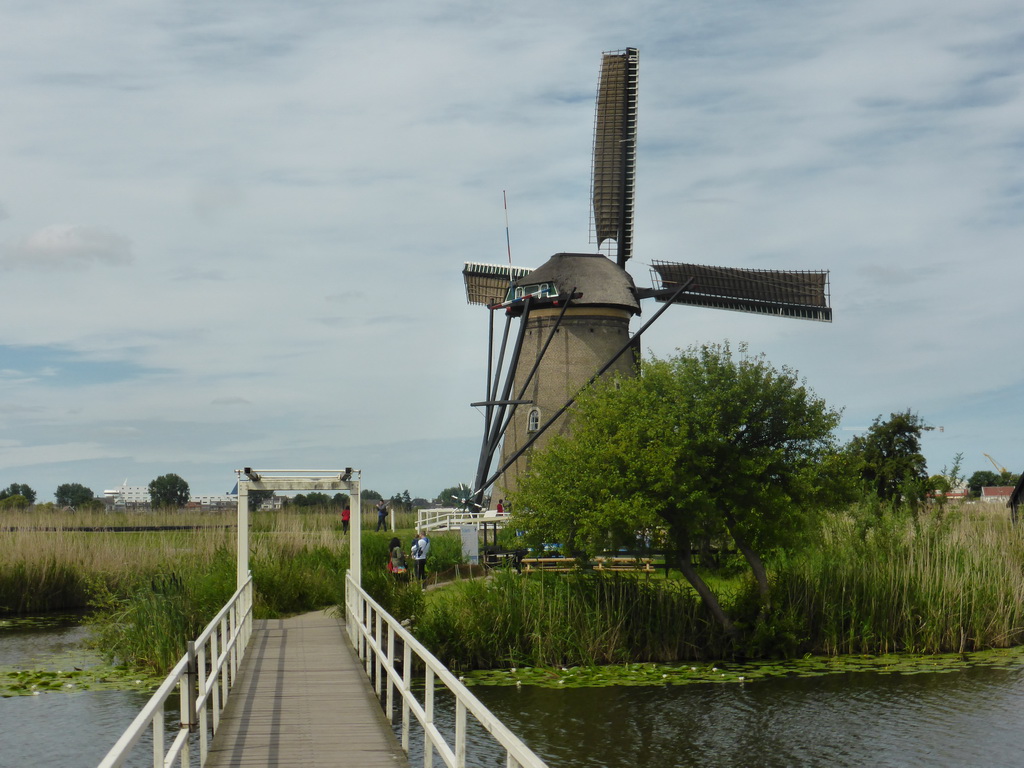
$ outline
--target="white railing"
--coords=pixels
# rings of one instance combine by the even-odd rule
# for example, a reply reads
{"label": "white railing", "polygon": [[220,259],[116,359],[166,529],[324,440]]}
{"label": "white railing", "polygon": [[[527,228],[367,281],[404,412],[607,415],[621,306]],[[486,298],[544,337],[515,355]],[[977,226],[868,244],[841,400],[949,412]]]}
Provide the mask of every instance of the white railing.
{"label": "white railing", "polygon": [[[170,768],[178,760],[183,768],[190,765],[192,747],[197,739],[190,739],[191,734],[198,734],[199,766],[205,765],[211,739],[219,726],[221,713],[226,703],[252,633],[252,578],[251,573],[245,583],[231,598],[195,641],[189,642],[187,652],[171,671],[143,709],[101,762],[98,768],[112,768],[123,765],[133,748],[147,731],[152,731],[153,768]],[[164,706],[177,690],[179,699],[180,726],[171,729],[169,746],[164,750],[168,735],[165,727]]]}
{"label": "white railing", "polygon": [[[401,705],[401,746],[408,755],[412,718],[418,721],[424,736],[424,767],[431,768],[435,749],[448,768],[466,768],[467,715],[472,715],[506,752],[505,768],[546,768],[546,764],[488,710],[450,671],[362,589],[348,574],[346,578],[346,624],[351,642],[365,666],[366,673],[374,681],[377,697],[385,697],[385,714],[394,723],[395,706],[394,693],[398,693]],[[435,721],[435,689],[438,684],[444,686],[455,698],[455,720],[453,745],[437,727]],[[416,696],[413,689],[414,655],[417,667],[422,666],[423,703]],[[396,656],[399,640],[402,648],[401,669],[396,669]]]}
{"label": "white railing", "polygon": [[481,523],[493,524],[499,527],[504,527],[508,519],[508,515],[498,515],[495,510],[486,510],[480,513],[472,514],[464,509],[454,508],[440,508],[438,509],[423,509],[417,510],[417,518],[416,529],[420,531],[429,530],[454,530],[466,525],[475,525]]}

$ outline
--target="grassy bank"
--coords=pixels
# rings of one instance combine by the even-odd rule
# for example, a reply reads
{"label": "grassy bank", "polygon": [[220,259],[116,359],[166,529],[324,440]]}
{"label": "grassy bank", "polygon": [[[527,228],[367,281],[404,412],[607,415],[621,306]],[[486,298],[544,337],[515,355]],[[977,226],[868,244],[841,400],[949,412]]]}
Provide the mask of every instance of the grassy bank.
{"label": "grassy bank", "polygon": [[801,617],[802,644],[815,652],[830,654],[906,652],[959,652],[1012,646],[1024,642],[1024,530],[1011,525],[1004,511],[975,513],[971,507],[941,516],[889,511],[879,514],[858,510],[824,519],[817,542],[778,571],[774,587],[776,601],[787,615]]}
{"label": "grassy bank", "polygon": [[[445,662],[464,669],[533,666],[589,666],[611,663],[849,654],[965,652],[1024,644],[1024,534],[998,513],[976,514],[969,508],[919,516],[906,511],[854,508],[842,514],[822,516],[805,549],[771,561],[773,612],[759,616],[753,583],[710,575],[742,634],[736,643],[723,637],[685,581],[627,574],[519,574],[501,571],[488,581],[467,581],[429,593],[386,572],[388,533],[366,533],[363,542],[364,586],[390,612],[400,619],[413,618],[416,634]],[[117,533],[76,531],[72,527],[110,523],[112,517],[48,516],[5,521],[0,531],[0,611],[30,613],[88,607],[96,612],[102,648],[124,662],[156,671],[169,667],[236,588],[234,515],[125,516],[113,525],[193,525],[191,529]],[[250,563],[256,580],[256,616],[267,618],[341,604],[349,549],[336,514],[307,512],[253,516]],[[432,537],[431,579],[461,561],[458,535]],[[397,533],[407,548],[413,532],[408,529]]]}
{"label": "grassy bank", "polygon": [[536,574],[526,577],[507,571],[497,573],[492,580],[464,582],[447,594],[432,599],[414,632],[442,661],[459,668],[485,668],[527,666],[595,665],[639,660],[656,661],[714,657],[726,649],[695,594],[683,582],[647,579],[631,575],[573,574]]}
{"label": "grassy bank", "polygon": [[[5,516],[0,531],[0,615],[32,614],[71,609],[91,609],[100,647],[108,655],[140,669],[158,672],[171,667],[184,651],[187,640],[195,637],[235,590],[236,568],[235,514],[161,514],[155,513],[75,514],[32,510]],[[250,565],[256,584],[254,612],[257,618],[270,618],[342,604],[345,572],[348,566],[348,538],[341,533],[340,517],[334,512],[304,511],[300,513],[257,513],[251,518]],[[400,586],[382,578],[390,534],[364,534],[363,561],[369,587],[385,599]],[[445,567],[460,557],[457,537],[450,541],[435,537],[430,564]],[[155,530],[129,531],[81,530],[87,528],[148,526]],[[404,542],[411,541],[412,529],[399,532]]]}
{"label": "grassy bank", "polygon": [[959,653],[1024,644],[1024,531],[1011,526],[1002,510],[977,512],[968,508],[918,516],[909,511],[863,507],[822,517],[803,551],[771,561],[773,610],[762,616],[754,584],[744,580],[724,581],[720,595],[740,634],[734,643],[721,636],[689,586],[674,580],[592,574],[538,574],[525,578],[505,573],[489,583],[462,584],[448,595],[430,600],[416,624],[416,634],[441,658],[456,667],[474,669],[520,666],[582,666],[629,661],[670,661],[734,658],[791,658],[806,654]]}

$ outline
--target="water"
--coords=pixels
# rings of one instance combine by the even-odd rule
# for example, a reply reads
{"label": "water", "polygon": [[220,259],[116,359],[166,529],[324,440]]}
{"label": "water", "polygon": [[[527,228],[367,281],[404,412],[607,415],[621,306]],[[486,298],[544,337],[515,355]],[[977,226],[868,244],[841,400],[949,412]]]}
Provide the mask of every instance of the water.
{"label": "water", "polygon": [[[131,691],[79,691],[75,692],[47,692],[35,695],[0,698],[0,768],[92,768],[97,765],[147,702],[150,695]],[[66,663],[84,667],[99,660],[83,648],[89,629],[80,625],[78,617],[55,618],[26,626],[19,623],[0,623],[0,667],[29,669],[62,667]],[[152,765],[151,740],[147,736],[134,750],[130,766]],[[171,720],[177,720],[176,715],[169,713]]]}
{"label": "water", "polygon": [[[978,668],[954,673],[905,675],[856,673],[810,678],[772,679],[740,684],[698,684],[686,686],[554,689],[477,686],[472,691],[505,724],[553,768],[671,768],[675,766],[720,766],[724,768],[811,766],[891,766],[910,767],[1019,766],[1024,764],[1024,670]],[[490,736],[478,727],[470,729],[472,766],[504,766],[503,757],[494,751]],[[422,764],[422,740],[414,737],[413,765]],[[451,721],[448,711],[438,721]]]}
{"label": "water", "polygon": [[[617,768],[837,766],[1018,766],[1024,764],[1024,669],[977,668],[944,674],[890,675],[862,672],[812,678],[768,679],[738,684],[698,684],[686,686],[554,689],[475,686],[472,692],[553,768]],[[118,691],[85,691],[0,698],[0,768],[95,767],[149,698],[142,693]],[[87,629],[71,624],[15,631],[0,626],[0,666],[36,667],[42,659],[78,654]],[[482,729],[471,728],[470,765],[503,767],[504,763]],[[128,765],[150,765],[149,746],[141,744]],[[414,736],[412,765],[422,764],[422,738]]]}

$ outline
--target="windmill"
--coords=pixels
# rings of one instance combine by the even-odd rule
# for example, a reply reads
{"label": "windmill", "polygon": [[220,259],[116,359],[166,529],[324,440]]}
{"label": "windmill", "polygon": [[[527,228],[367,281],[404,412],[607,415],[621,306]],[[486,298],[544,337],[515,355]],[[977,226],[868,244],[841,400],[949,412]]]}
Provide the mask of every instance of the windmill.
{"label": "windmill", "polygon": [[[527,470],[528,451],[543,444],[552,434],[568,432],[569,423],[564,414],[584,386],[604,374],[636,375],[641,334],[671,305],[680,304],[776,316],[831,322],[828,271],[788,271],[719,267],[655,260],[650,263],[653,288],[638,288],[625,268],[632,254],[636,156],[638,51],[634,48],[603,53],[596,103],[592,174],[591,238],[599,253],[557,253],[537,269],[467,262],[463,273],[468,302],[490,308],[487,399],[472,405],[484,408],[485,426],[473,492],[479,504],[486,489],[499,480],[506,492],[515,488],[517,477]],[[631,317],[642,314],[640,301],[653,298],[662,305],[631,337],[629,330]],[[505,321],[495,356],[495,315],[504,309]],[[509,345],[514,319],[519,319],[518,331]],[[497,470],[490,469],[500,447],[501,453]]]}

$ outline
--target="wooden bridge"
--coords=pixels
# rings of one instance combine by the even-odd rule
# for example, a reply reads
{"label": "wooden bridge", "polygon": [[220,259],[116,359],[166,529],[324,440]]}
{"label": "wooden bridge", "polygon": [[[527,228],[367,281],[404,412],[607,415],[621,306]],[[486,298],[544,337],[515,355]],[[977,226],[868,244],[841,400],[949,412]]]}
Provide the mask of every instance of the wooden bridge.
{"label": "wooden bridge", "polygon": [[[493,739],[487,750],[501,756],[507,768],[547,768],[546,764],[502,724],[441,662],[364,591],[354,574],[361,574],[360,475],[359,470],[238,470],[237,591],[201,633],[101,762],[98,768],[121,768],[149,736],[154,768],[191,765],[195,756],[200,768],[359,766],[407,766],[411,738],[422,739],[423,766],[433,766],[435,753],[448,768],[467,766],[467,735],[472,729]],[[253,582],[249,569],[248,496],[250,486],[256,490],[345,490],[353,500],[350,562],[346,580],[344,621],[327,613],[312,613],[285,620],[253,621]],[[439,698],[453,702],[453,728],[439,728],[435,718],[435,700]],[[181,722],[169,723],[165,713],[176,708]],[[401,744],[392,730],[391,719],[396,718]]]}
{"label": "wooden bridge", "polygon": [[208,766],[214,768],[358,766],[367,768],[405,766],[409,764],[347,638],[341,620],[319,611],[283,620],[256,621],[248,650],[209,751]]}

